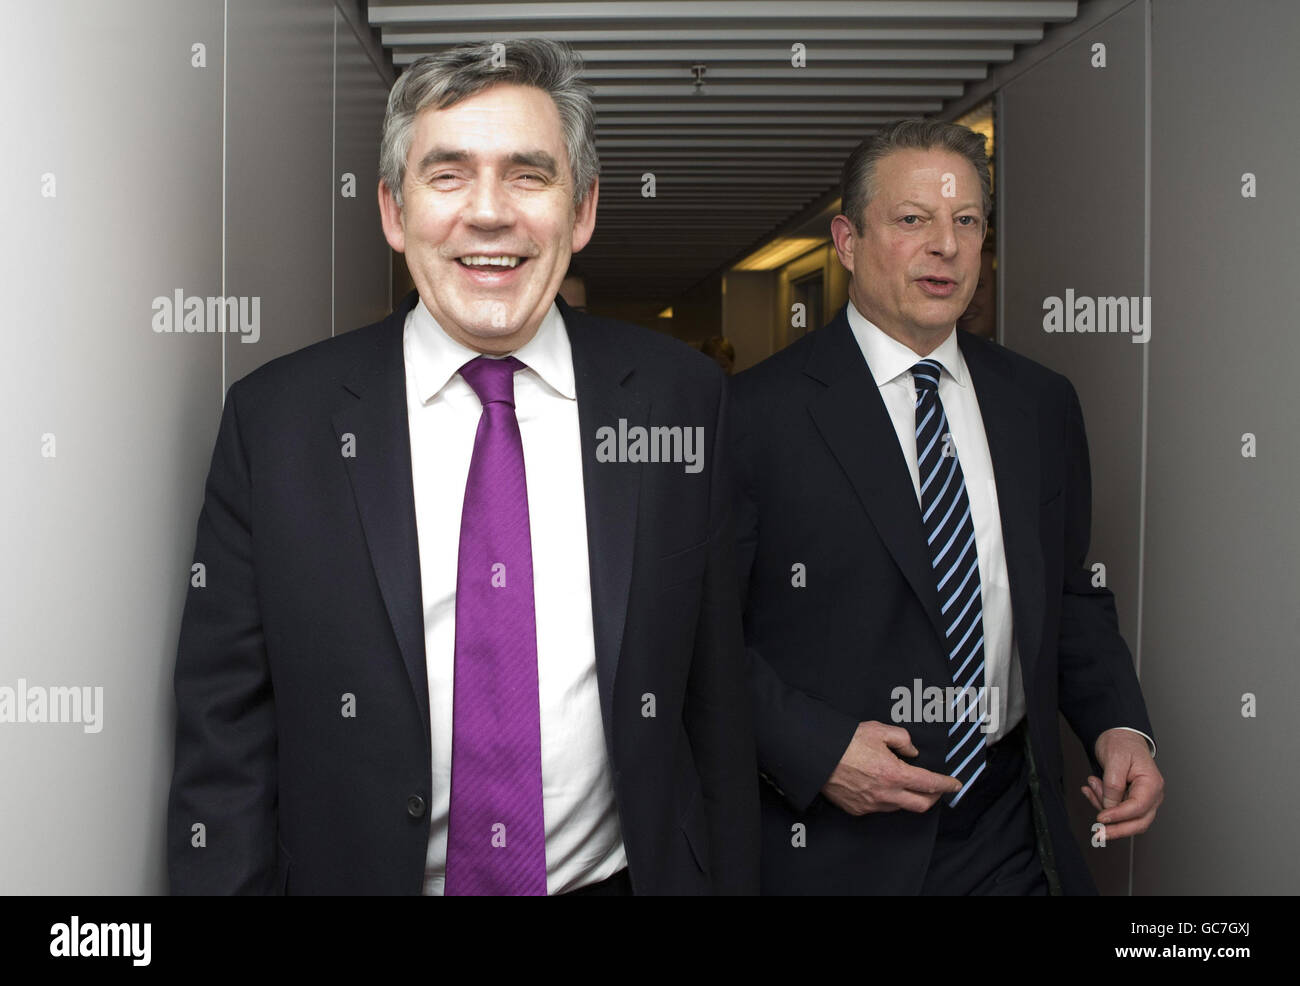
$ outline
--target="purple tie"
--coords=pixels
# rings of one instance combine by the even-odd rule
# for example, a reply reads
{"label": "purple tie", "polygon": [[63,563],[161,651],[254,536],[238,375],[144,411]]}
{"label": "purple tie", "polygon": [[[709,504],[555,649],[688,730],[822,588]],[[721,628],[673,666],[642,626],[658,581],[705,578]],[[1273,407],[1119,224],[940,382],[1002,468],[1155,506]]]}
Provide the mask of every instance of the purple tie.
{"label": "purple tie", "polygon": [[452,762],[445,883],[446,895],[543,895],[547,893],[532,559],[524,458],[514,403],[513,374],[524,365],[513,357],[495,359],[479,356],[459,370],[483,403],[466,486],[461,526],[457,579]]}

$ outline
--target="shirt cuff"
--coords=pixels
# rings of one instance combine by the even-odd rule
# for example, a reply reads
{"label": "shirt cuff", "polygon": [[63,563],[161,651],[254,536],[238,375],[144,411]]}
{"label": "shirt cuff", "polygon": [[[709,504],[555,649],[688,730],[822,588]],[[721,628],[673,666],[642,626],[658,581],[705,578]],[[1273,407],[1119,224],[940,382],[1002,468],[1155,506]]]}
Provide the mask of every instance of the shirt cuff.
{"label": "shirt cuff", "polygon": [[1132,727],[1120,726],[1115,728],[1119,728],[1134,732],[1143,737],[1146,741],[1148,745],[1150,754],[1154,760],[1156,753],[1156,747],[1153,739],[1145,733]]}

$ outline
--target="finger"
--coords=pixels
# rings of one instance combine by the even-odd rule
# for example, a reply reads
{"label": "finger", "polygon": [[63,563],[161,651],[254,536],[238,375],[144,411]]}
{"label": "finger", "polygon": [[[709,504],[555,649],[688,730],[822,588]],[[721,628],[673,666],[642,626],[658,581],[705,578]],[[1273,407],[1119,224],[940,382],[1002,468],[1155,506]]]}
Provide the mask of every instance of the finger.
{"label": "finger", "polygon": [[1087,780],[1087,785],[1094,796],[1098,805],[1098,811],[1102,810],[1101,805],[1103,798],[1104,791],[1101,779],[1094,775],[1090,775]]}
{"label": "finger", "polygon": [[1123,801],[1128,781],[1128,774],[1131,763],[1131,756],[1119,754],[1111,757],[1104,770],[1103,789],[1103,794],[1102,798],[1104,807],[1111,808]]}
{"label": "finger", "polygon": [[1153,814],[1157,803],[1155,784],[1143,776],[1134,780],[1127,798],[1118,805],[1106,809],[1098,816],[1098,820],[1106,824],[1138,818],[1149,813]]}
{"label": "finger", "polygon": [[887,746],[898,751],[909,757],[916,757],[920,753],[912,743],[908,731],[904,728],[881,723],[881,736]]}
{"label": "finger", "polygon": [[1142,833],[1147,830],[1154,819],[1156,813],[1152,812],[1137,819],[1116,824],[1105,824],[1106,841],[1128,837]]}
{"label": "finger", "polygon": [[1099,813],[1103,810],[1102,803],[1093,792],[1090,787],[1085,785],[1081,787],[1081,791],[1094,809]]}
{"label": "finger", "polygon": [[1129,798],[1112,807],[1107,807],[1097,815],[1097,820],[1108,826],[1112,823],[1123,822],[1138,818],[1150,812],[1150,805],[1144,806],[1135,799]]}
{"label": "finger", "polygon": [[961,789],[961,782],[953,777],[921,768],[900,763],[899,772],[891,779],[897,788],[917,793],[939,795],[946,793],[954,793]]}

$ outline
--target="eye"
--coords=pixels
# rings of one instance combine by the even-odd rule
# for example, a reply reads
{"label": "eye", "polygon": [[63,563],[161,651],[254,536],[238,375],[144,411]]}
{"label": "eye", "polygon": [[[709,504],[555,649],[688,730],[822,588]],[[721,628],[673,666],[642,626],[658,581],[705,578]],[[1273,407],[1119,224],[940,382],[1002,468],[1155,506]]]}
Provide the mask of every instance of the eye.
{"label": "eye", "polygon": [[977,217],[967,215],[967,216],[958,217],[959,221],[964,225],[968,227],[977,226],[979,225],[979,221]]}
{"label": "eye", "polygon": [[900,221],[909,225],[915,225],[915,223],[909,223],[908,220],[915,220],[919,221],[920,217],[913,214],[911,214],[901,217]]}

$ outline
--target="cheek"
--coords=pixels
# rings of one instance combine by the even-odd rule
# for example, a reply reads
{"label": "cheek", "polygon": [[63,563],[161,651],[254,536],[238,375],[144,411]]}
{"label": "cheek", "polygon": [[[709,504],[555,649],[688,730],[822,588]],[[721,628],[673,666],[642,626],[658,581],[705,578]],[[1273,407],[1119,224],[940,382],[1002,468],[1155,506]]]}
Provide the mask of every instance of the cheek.
{"label": "cheek", "polygon": [[531,232],[532,237],[538,245],[544,249],[553,249],[570,240],[572,235],[572,222],[566,223],[563,217],[547,216],[532,227]]}
{"label": "cheek", "polygon": [[873,283],[878,285],[878,290],[898,294],[905,285],[906,279],[907,261],[897,249],[888,252],[875,254],[867,265],[867,274]]}
{"label": "cheek", "polygon": [[431,209],[417,214],[409,220],[406,227],[408,238],[413,238],[419,247],[427,251],[435,250],[447,241],[453,222],[450,218]]}

